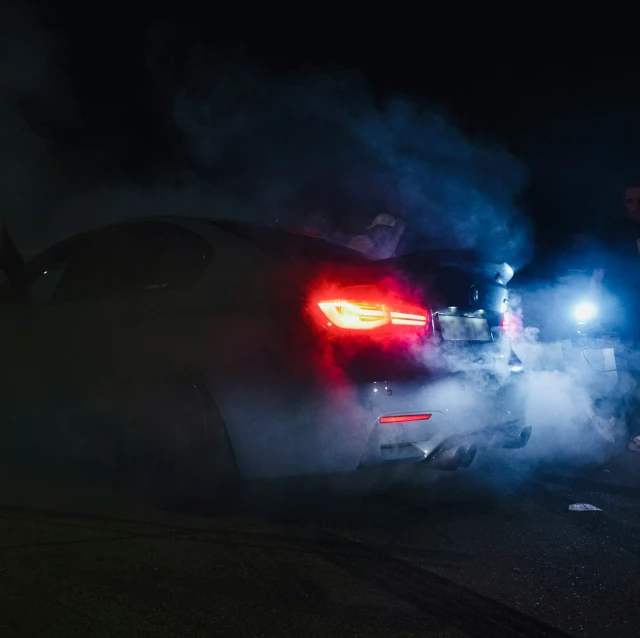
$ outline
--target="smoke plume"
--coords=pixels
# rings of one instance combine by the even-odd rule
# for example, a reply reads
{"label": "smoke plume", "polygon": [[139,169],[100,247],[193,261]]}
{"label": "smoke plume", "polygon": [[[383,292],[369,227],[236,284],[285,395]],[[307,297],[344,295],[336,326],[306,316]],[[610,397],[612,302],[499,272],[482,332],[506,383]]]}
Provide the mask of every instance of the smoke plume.
{"label": "smoke plume", "polygon": [[[163,151],[134,177],[121,169],[133,138],[109,149],[99,130],[107,126],[100,113],[90,111],[80,123],[65,71],[64,48],[32,15],[13,9],[3,25],[12,35],[6,39],[9,55],[0,68],[5,91],[5,105],[28,96],[28,108],[13,112],[18,137],[5,147],[6,162],[18,152],[26,158],[12,169],[24,181],[29,180],[30,197],[38,199],[25,214],[10,206],[11,223],[40,244],[106,222],[151,214],[197,214],[300,227],[310,219],[321,220],[326,235],[342,238],[362,231],[375,215],[387,210],[406,218],[407,230],[403,249],[435,243],[452,247],[479,248],[518,265],[527,259],[531,240],[529,224],[514,205],[527,177],[525,167],[499,144],[481,143],[466,137],[439,107],[404,95],[378,100],[359,71],[275,72],[228,51],[217,51],[182,27],[155,23],[147,29],[144,59],[130,61],[141,69],[141,99],[122,93],[128,108],[143,113]],[[42,173],[33,189],[34,169]]]}
{"label": "smoke plume", "polygon": [[528,224],[515,208],[515,199],[527,178],[524,166],[501,147],[476,143],[463,135],[436,107],[399,95],[378,103],[360,73],[347,71],[274,74],[251,65],[235,65],[216,72],[202,68],[199,93],[189,86],[178,87],[173,104],[174,120],[184,134],[190,158],[198,171],[213,176],[232,192],[250,192],[264,219],[290,224],[308,216],[316,216],[350,233],[360,230],[379,212],[388,210],[406,218],[413,237],[458,248],[478,248],[520,263],[527,258],[530,240]]}
{"label": "smoke plume", "polygon": [[[5,10],[0,22],[6,54],[0,65],[1,105],[5,134],[0,162],[5,205],[4,215],[20,246],[43,245],[100,224],[151,215],[198,215],[296,227],[318,220],[327,236],[344,238],[362,231],[375,215],[386,210],[406,218],[407,230],[403,250],[433,246],[481,250],[493,261],[508,261],[516,268],[527,261],[532,243],[531,226],[515,204],[528,177],[524,165],[499,144],[471,139],[437,106],[401,94],[378,100],[360,72],[348,71],[275,72],[243,58],[216,55],[180,27],[150,26],[144,60],[131,61],[143,69],[144,96],[134,107],[145,113],[163,150],[158,160],[142,167],[137,177],[123,169],[116,156],[105,162],[94,161],[107,148],[100,146],[100,117],[94,113],[80,124],[73,94],[65,73],[65,57],[59,42],[26,10]],[[551,436],[533,435],[541,455],[574,443],[574,437],[564,435],[590,403],[581,381],[567,372],[546,372],[534,376],[531,404],[546,406],[531,417]],[[126,153],[127,139],[118,147]]]}

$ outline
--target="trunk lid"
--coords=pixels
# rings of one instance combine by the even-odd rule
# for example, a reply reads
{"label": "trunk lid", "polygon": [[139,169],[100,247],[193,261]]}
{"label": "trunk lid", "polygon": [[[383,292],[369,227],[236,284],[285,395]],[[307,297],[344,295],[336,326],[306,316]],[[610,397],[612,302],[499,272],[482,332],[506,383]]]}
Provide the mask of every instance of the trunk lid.
{"label": "trunk lid", "polygon": [[411,282],[422,290],[424,301],[436,316],[457,316],[473,318],[485,318],[492,329],[500,325],[508,308],[508,292],[507,285],[513,275],[513,271],[508,264],[491,262],[483,259],[476,253],[469,251],[431,251],[408,254],[394,259],[394,264]]}

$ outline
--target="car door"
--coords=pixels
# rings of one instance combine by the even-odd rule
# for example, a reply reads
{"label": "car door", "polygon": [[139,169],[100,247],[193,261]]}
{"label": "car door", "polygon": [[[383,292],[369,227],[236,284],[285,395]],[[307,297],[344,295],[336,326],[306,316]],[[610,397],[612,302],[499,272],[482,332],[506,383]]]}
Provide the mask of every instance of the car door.
{"label": "car door", "polygon": [[202,237],[178,226],[161,222],[139,222],[108,228],[86,234],[50,248],[28,265],[27,304],[5,304],[3,319],[6,335],[12,335],[2,350],[4,381],[0,390],[8,419],[15,427],[13,436],[38,456],[74,457],[95,463],[113,440],[112,426],[119,402],[144,374],[160,374],[160,361],[171,361],[171,343],[166,340],[166,319],[171,316],[170,308],[179,306],[176,297],[187,295],[204,271],[210,258],[210,246]]}
{"label": "car door", "polygon": [[3,420],[3,448],[12,461],[29,459],[33,465],[46,469],[44,457],[64,440],[69,447],[77,441],[73,436],[65,437],[69,419],[74,412],[78,413],[77,404],[83,390],[82,360],[95,360],[88,348],[92,342],[89,336],[87,316],[90,310],[82,303],[75,307],[55,306],[51,302],[57,286],[77,251],[87,238],[82,236],[55,246],[39,255],[25,267],[26,296],[19,298],[9,293],[2,295],[3,302],[0,311],[3,338],[0,348],[0,396]]}

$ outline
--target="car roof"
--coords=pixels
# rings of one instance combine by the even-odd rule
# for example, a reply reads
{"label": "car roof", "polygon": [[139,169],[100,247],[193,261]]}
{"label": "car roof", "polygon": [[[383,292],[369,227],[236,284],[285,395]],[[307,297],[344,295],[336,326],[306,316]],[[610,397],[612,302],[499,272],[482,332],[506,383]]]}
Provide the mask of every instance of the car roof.
{"label": "car roof", "polygon": [[[281,249],[283,242],[290,245],[294,243],[315,253],[321,252],[326,256],[364,262],[371,261],[367,257],[352,249],[329,241],[322,238],[308,235],[280,226],[270,226],[252,222],[202,216],[156,215],[117,221],[87,229],[53,243],[29,259],[29,263],[39,260],[42,255],[65,247],[83,238],[93,237],[98,233],[143,223],[163,223],[182,227],[200,233],[207,238],[212,228],[216,228],[262,248],[268,248],[269,241],[279,244]],[[275,242],[279,238],[281,242]]]}

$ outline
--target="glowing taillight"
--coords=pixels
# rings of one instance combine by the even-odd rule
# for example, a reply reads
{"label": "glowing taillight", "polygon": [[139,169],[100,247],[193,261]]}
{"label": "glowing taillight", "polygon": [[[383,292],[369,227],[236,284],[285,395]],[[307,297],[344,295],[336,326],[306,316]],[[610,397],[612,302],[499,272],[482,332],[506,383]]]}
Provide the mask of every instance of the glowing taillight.
{"label": "glowing taillight", "polygon": [[379,327],[389,323],[389,317],[383,305],[352,301],[340,300],[324,301],[318,303],[319,307],[329,320],[327,326],[335,325],[340,328],[365,330]]}
{"label": "glowing taillight", "polygon": [[390,319],[392,324],[403,325],[426,326],[427,317],[426,314],[415,314],[398,312],[390,311]]}
{"label": "glowing taillight", "polygon": [[427,420],[431,418],[431,413],[423,413],[419,414],[407,415],[385,416],[379,418],[380,424],[389,423],[400,423],[413,422],[418,421]]}
{"label": "glowing taillight", "polygon": [[318,302],[318,306],[328,320],[325,326],[359,330],[371,330],[388,324],[421,327],[425,327],[427,323],[427,311],[412,308],[413,312],[404,312],[385,304],[351,300],[327,300]]}

